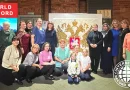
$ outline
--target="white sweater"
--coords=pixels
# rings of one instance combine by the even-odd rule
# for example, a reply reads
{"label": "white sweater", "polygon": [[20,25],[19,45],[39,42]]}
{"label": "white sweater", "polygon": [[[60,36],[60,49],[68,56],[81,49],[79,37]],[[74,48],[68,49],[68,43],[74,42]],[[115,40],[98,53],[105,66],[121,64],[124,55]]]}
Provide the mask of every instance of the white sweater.
{"label": "white sweater", "polygon": [[2,61],[2,65],[3,67],[9,69],[13,69],[9,66],[13,65],[15,65],[19,66],[21,64],[22,56],[19,58],[19,53],[17,49],[16,51],[16,49],[13,45],[9,45],[11,46],[8,46],[5,50]]}
{"label": "white sweater", "polygon": [[67,68],[68,74],[69,75],[79,75],[80,73],[80,66],[79,61],[74,62],[74,61],[69,60],[68,65],[68,70]]}

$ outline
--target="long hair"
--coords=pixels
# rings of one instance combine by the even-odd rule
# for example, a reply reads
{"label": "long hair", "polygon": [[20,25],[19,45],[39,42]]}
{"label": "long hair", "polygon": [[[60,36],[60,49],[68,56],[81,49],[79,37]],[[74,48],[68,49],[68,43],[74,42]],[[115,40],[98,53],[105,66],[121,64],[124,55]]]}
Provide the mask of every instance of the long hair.
{"label": "long hair", "polygon": [[53,25],[52,26],[51,30],[54,30],[54,24],[52,22],[48,22],[46,30],[50,29],[49,28],[49,24]]}
{"label": "long hair", "polygon": [[19,41],[19,45],[18,43],[17,48],[19,52],[19,59],[22,55],[22,52],[20,43],[20,39],[19,38],[15,36],[14,38],[13,36],[12,42],[16,40]]}

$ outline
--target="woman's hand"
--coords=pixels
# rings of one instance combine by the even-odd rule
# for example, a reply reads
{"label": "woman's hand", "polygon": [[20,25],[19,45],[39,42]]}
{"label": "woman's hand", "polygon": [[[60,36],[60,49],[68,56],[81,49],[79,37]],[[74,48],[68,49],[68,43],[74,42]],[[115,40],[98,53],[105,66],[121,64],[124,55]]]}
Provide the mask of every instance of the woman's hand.
{"label": "woman's hand", "polygon": [[126,58],[126,54],[124,52],[122,56],[125,60]]}
{"label": "woman's hand", "polygon": [[109,53],[111,50],[111,48],[109,46],[107,50]]}
{"label": "woman's hand", "polygon": [[90,44],[91,47],[94,48],[94,44]]}
{"label": "woman's hand", "polygon": [[53,61],[50,62],[51,64],[52,65],[56,63]]}
{"label": "woman's hand", "polygon": [[19,70],[19,68],[15,66],[12,66],[12,69],[16,72],[20,71]]}

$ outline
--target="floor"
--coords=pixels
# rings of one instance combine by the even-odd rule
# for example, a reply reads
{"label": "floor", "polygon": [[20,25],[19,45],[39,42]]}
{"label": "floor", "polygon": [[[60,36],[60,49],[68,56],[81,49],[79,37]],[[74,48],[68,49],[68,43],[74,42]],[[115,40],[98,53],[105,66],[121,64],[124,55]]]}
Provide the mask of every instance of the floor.
{"label": "floor", "polygon": [[98,74],[93,74],[92,72],[92,76],[96,78],[95,79],[89,82],[83,81],[82,81],[77,85],[69,85],[67,82],[67,77],[66,75],[62,75],[60,78],[56,77],[56,80],[53,81],[45,80],[43,76],[37,78],[33,80],[34,83],[33,84],[29,84],[25,81],[23,81],[24,85],[22,86],[15,84],[15,83],[11,86],[6,86],[0,83],[0,90],[130,90],[129,88],[125,89],[127,88],[123,88],[117,85],[113,79],[112,76],[112,74],[107,75],[103,75],[102,72],[98,72]]}

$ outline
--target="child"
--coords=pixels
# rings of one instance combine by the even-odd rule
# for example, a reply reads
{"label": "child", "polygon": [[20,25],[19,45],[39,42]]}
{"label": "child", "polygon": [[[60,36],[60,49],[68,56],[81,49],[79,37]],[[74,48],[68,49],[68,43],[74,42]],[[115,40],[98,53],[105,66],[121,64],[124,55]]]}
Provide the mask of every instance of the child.
{"label": "child", "polygon": [[80,66],[80,76],[81,80],[83,80],[90,81],[93,77],[90,75],[91,71],[89,70],[91,65],[89,64],[91,64],[91,60],[89,56],[88,57],[88,52],[85,48],[82,53],[83,54],[80,58],[80,62],[79,60]]}
{"label": "child", "polygon": [[74,53],[72,53],[70,59],[69,63],[68,64],[68,70],[67,68],[68,74],[68,83],[70,84],[74,84],[72,83],[78,84],[79,82],[79,77],[78,77],[80,73],[80,66],[79,61],[76,60],[76,54]]}

